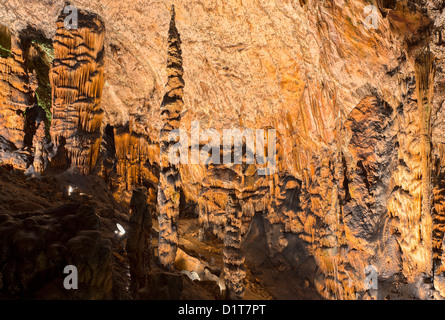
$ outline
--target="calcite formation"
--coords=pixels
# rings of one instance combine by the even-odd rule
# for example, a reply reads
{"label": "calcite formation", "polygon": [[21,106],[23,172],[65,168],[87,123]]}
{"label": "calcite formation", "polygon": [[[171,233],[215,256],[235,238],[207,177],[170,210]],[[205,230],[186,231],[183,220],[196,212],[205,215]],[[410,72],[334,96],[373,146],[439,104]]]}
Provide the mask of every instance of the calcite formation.
{"label": "calcite formation", "polygon": [[2,144],[2,153],[7,152],[2,158],[3,164],[10,164],[23,169],[27,168],[27,161],[26,156],[21,156],[20,151],[25,145],[25,112],[33,103],[32,93],[29,86],[27,69],[25,65],[24,50],[19,37],[15,35],[11,35],[8,29],[4,27],[0,27],[0,31],[6,39],[5,43],[9,43],[9,51],[5,51],[5,55],[0,57],[0,134],[9,146]]}
{"label": "calcite formation", "polygon": [[[269,233],[277,222],[270,194],[274,189],[273,183],[275,175],[267,175],[261,174],[264,166],[255,161],[255,157],[248,158],[255,154],[268,155],[273,151],[268,148],[268,144],[262,146],[258,144],[248,145],[241,135],[235,135],[232,146],[226,145],[220,148],[217,159],[222,158],[226,155],[234,161],[238,152],[240,156],[239,163],[213,163],[213,161],[206,165],[204,170],[197,165],[192,166],[182,165],[181,175],[185,179],[189,179],[190,176],[199,177],[201,182],[197,198],[199,215],[198,219],[203,228],[211,232],[224,242],[223,256],[224,264],[224,276],[227,282],[226,289],[227,297],[231,299],[242,299],[244,294],[245,256],[241,246],[241,239],[248,231],[254,215],[257,213],[263,216]],[[273,241],[270,248],[272,257],[278,244]],[[184,186],[185,192],[193,193],[190,187]],[[266,130],[265,138],[267,142],[268,135]],[[267,207],[269,211],[268,214],[264,214]],[[200,152],[204,151],[201,145]],[[242,150],[237,149],[237,144]]]}
{"label": "calcite formation", "polygon": [[135,296],[139,290],[147,286],[148,282],[147,278],[151,269],[150,265],[154,255],[151,241],[152,221],[152,214],[149,210],[145,188],[141,188],[134,191],[131,199],[130,206],[131,209],[129,223],[130,230],[127,238],[126,249],[129,259],[131,279],[130,290]]}
{"label": "calcite formation", "polygon": [[23,50],[20,41],[17,37],[11,37],[11,56],[7,58],[1,58],[1,77],[2,89],[0,92],[2,96],[0,100],[2,104],[1,108],[2,112],[1,121],[1,134],[15,145],[18,149],[24,147],[25,125],[25,119],[23,115],[25,111],[31,104],[32,99],[29,91],[28,82],[28,76],[24,64]]}
{"label": "calcite formation", "polygon": [[[250,266],[260,264],[255,254],[244,255],[245,236],[253,232],[264,241],[272,272],[293,272],[326,299],[428,299],[445,297],[445,269],[443,248],[445,228],[444,97],[444,4],[440,1],[383,0],[307,1],[251,1],[226,3],[208,0],[191,3],[185,0],[175,2],[176,14],[168,15],[169,3],[149,1],[78,0],[79,29],[67,30],[64,26],[63,1],[10,0],[0,6],[0,23],[11,29],[11,47],[0,47],[0,157],[2,162],[25,170],[32,162],[36,171],[45,173],[44,127],[40,124],[28,131],[25,111],[34,105],[32,71],[27,69],[26,52],[19,34],[30,24],[54,44],[55,57],[51,73],[52,107],[51,137],[54,145],[52,166],[62,168],[75,167],[83,174],[100,174],[120,202],[127,203],[134,187],[146,186],[148,209],[158,210],[159,232],[158,253],[162,265],[172,269],[179,241],[177,220],[186,216],[215,234],[224,245],[222,256],[228,298],[239,299],[246,293]],[[276,146],[276,170],[265,175],[259,174],[262,163],[247,163],[247,143],[242,144],[244,150],[242,163],[173,164],[168,154],[178,140],[168,138],[174,129],[182,129],[190,138],[194,121],[198,121],[202,130],[213,129],[222,136],[224,129],[263,129]],[[179,297],[183,282],[177,274],[151,270],[145,283],[165,286],[172,281],[165,297]],[[187,142],[182,146],[190,155],[196,147],[202,151],[208,141],[200,141],[198,146]],[[369,286],[370,270],[376,270],[376,286]],[[213,141],[223,152],[217,156],[224,157],[223,141]],[[139,295],[152,298],[156,295],[147,289]],[[0,29],[1,43],[10,33]],[[277,131],[269,136],[268,129]]]}
{"label": "calcite formation", "polygon": [[[39,299],[106,299],[112,297],[112,265],[111,242],[101,237],[100,230],[100,222],[94,208],[75,203],[48,210],[11,216],[2,212],[0,219],[1,237],[0,242],[2,267],[1,271],[2,285],[0,289],[0,296],[4,298]],[[78,290],[67,290],[63,288],[64,270],[67,265],[76,266],[78,273]]]}
{"label": "calcite formation", "polygon": [[46,137],[46,130],[44,122],[40,121],[38,124],[35,135],[33,136],[32,145],[34,150],[34,154],[33,165],[35,171],[39,173],[43,173],[48,164],[48,160],[47,147],[45,143]]}
{"label": "calcite formation", "polygon": [[70,166],[87,175],[95,165],[100,147],[103,111],[100,104],[104,80],[103,55],[103,46],[105,31],[105,25],[98,16],[85,14],[78,12],[78,28],[67,28],[64,23],[69,15],[62,13],[57,22],[57,32],[53,39],[55,56],[51,71],[52,102],[52,121],[50,131],[55,150],[64,149],[67,157],[67,162],[54,161],[53,166]]}
{"label": "calcite formation", "polygon": [[240,207],[234,194],[230,194],[226,205],[227,223],[225,228],[224,247],[223,255],[224,259],[224,273],[226,285],[226,291],[229,299],[242,299],[244,296],[244,286],[243,281],[245,277],[244,257],[241,251],[241,227],[242,223],[241,220],[242,212]]}
{"label": "calcite formation", "polygon": [[162,101],[160,115],[163,122],[159,140],[160,146],[160,153],[159,157],[160,167],[160,172],[158,192],[158,203],[159,213],[158,217],[159,225],[159,241],[158,248],[160,263],[170,269],[173,265],[175,258],[178,241],[178,233],[176,221],[179,215],[180,187],[180,183],[179,164],[172,161],[173,144],[178,142],[179,134],[174,141],[171,135],[175,129],[179,129],[179,123],[183,106],[183,94],[184,82],[182,78],[183,73],[182,62],[181,42],[179,34],[175,24],[175,10],[172,5],[171,14],[171,20],[168,35],[167,67],[168,79],[166,86],[166,93]]}
{"label": "calcite formation", "polygon": [[[49,60],[50,48],[45,52],[41,48],[48,44],[31,31],[25,31],[21,33],[11,33],[8,28],[0,26],[0,35],[1,40],[0,47],[1,52],[0,57],[0,81],[1,85],[0,96],[1,111],[0,120],[1,126],[0,133],[3,141],[1,145],[2,163],[12,165],[17,168],[26,169],[33,163],[34,153],[31,149],[39,145],[37,152],[40,163],[38,172],[43,172],[46,160],[47,126],[50,122],[45,115],[39,115],[45,111],[41,105],[45,98],[45,94],[49,94],[49,90],[45,90],[45,86],[49,85],[49,80],[45,81],[49,73],[44,74],[50,64]],[[36,136],[36,129],[42,123],[41,132]]]}

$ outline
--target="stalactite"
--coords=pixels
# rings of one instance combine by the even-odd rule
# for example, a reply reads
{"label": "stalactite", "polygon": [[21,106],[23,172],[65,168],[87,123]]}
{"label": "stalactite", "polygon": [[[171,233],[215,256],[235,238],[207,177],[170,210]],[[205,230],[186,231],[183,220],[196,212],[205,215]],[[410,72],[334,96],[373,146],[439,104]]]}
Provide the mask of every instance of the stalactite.
{"label": "stalactite", "polygon": [[90,173],[96,162],[100,146],[101,136],[100,130],[103,114],[100,104],[104,79],[103,56],[104,35],[105,31],[103,22],[96,16],[79,14],[79,29],[67,30],[64,26],[64,20],[65,16],[62,12],[57,22],[57,30],[54,40],[55,57],[51,72],[53,107],[52,111],[53,117],[50,133],[56,149],[60,147],[61,136],[65,139],[65,148],[69,157],[68,162],[81,173],[86,174]]}
{"label": "stalactite", "polygon": [[167,68],[168,80],[166,87],[166,92],[161,105],[161,117],[163,124],[160,134],[160,177],[158,190],[159,222],[159,240],[158,249],[160,262],[164,267],[172,268],[174,263],[178,241],[178,233],[176,223],[176,219],[179,214],[180,188],[180,182],[179,165],[171,163],[169,157],[169,152],[171,147],[174,142],[169,141],[169,133],[173,130],[179,128],[180,115],[183,105],[183,92],[184,82],[182,78],[183,73],[182,62],[181,40],[175,24],[175,15],[174,6],[172,6],[171,13],[171,19],[168,34]]}

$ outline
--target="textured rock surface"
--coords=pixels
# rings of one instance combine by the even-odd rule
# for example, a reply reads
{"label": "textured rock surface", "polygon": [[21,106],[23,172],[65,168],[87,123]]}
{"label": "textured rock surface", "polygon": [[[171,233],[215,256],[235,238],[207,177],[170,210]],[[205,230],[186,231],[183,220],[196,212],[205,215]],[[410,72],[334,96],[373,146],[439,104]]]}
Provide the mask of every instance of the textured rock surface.
{"label": "textured rock surface", "polygon": [[1,125],[1,134],[14,144],[18,148],[24,147],[25,125],[25,119],[23,115],[24,111],[30,106],[32,102],[28,84],[28,76],[24,64],[24,54],[19,39],[12,37],[10,41],[11,43],[11,57],[1,59],[1,82],[2,86],[1,95],[2,106]]}
{"label": "textured rock surface", "polygon": [[147,202],[146,189],[142,188],[134,191],[130,202],[131,214],[129,221],[129,229],[126,246],[126,250],[129,261],[131,281],[130,290],[134,295],[140,289],[147,286],[147,276],[150,271],[150,266],[154,256],[151,239],[152,221],[152,215],[148,207]]}
{"label": "textured rock surface", "polygon": [[[2,279],[3,285],[1,289],[3,297],[16,298],[49,299],[53,298],[90,299],[111,298],[112,280],[112,267],[111,242],[102,238],[100,232],[100,221],[93,208],[76,204],[72,204],[45,211],[18,215],[13,217],[3,214],[1,225]],[[63,286],[64,268],[68,265],[76,265],[79,275],[78,290],[66,291]]]}
{"label": "textured rock surface", "polygon": [[[74,176],[64,175],[55,177],[27,178],[20,172],[0,167],[0,204],[2,217],[0,222],[1,236],[1,262],[0,272],[4,286],[0,290],[0,294],[3,299],[19,298],[34,299],[95,299],[126,298],[125,286],[129,284],[128,280],[120,278],[119,261],[116,257],[116,246],[112,244],[117,221],[127,228],[127,217],[125,209],[113,202],[113,196],[106,190],[106,186],[99,178],[91,176],[80,179]],[[66,290],[63,285],[64,280],[67,275],[63,273],[65,266],[72,264],[78,268],[78,290]],[[73,192],[68,196],[67,185],[73,186]],[[95,199],[88,197],[94,190]],[[74,192],[79,189],[84,192]]]}
{"label": "textured rock surface", "polygon": [[27,71],[25,65],[24,51],[20,39],[15,36],[11,36],[8,29],[4,27],[0,28],[0,32],[6,36],[5,46],[9,45],[9,52],[0,57],[0,119],[0,134],[4,140],[0,152],[6,153],[2,158],[2,162],[6,164],[10,164],[23,169],[27,167],[26,160],[26,156],[20,154],[19,149],[24,148],[25,136],[25,118],[24,114],[27,108],[31,107],[33,103],[32,96],[30,89]]}
{"label": "textured rock surface", "polygon": [[[105,180],[109,181],[112,190],[118,200],[123,202],[128,201],[129,192],[136,186],[145,186],[148,190],[148,197],[153,209],[155,207],[157,192],[159,181],[159,166],[157,162],[159,151],[159,145],[152,141],[146,130],[142,124],[138,122],[139,117],[135,117],[128,124],[111,129],[113,133],[103,139],[104,140],[109,139],[112,146],[112,150],[108,150],[108,156],[101,152],[103,166],[105,170],[102,175]],[[106,168],[107,156],[112,165]]]}
{"label": "textured rock surface", "polygon": [[[184,73],[177,68],[165,68],[165,60],[172,62],[171,40],[168,36],[170,3],[147,0],[119,2],[108,0],[78,0],[73,2],[84,14],[80,20],[98,24],[79,28],[77,40],[84,41],[91,56],[84,64],[76,65],[84,50],[68,40],[71,33],[64,30],[61,14],[65,1],[9,0],[0,2],[0,23],[10,28],[13,40],[29,25],[53,41],[56,55],[52,75],[53,105],[52,138],[59,151],[53,164],[80,166],[83,173],[99,172],[111,188],[115,198],[123,202],[128,201],[133,187],[143,185],[148,188],[150,206],[160,203],[160,233],[174,230],[171,218],[189,214],[222,239],[237,216],[236,249],[245,248],[247,269],[245,283],[252,277],[248,264],[259,265],[248,236],[258,231],[257,238],[264,240],[271,269],[282,274],[296,270],[295,276],[304,278],[322,297],[334,299],[434,298],[445,297],[443,242],[445,229],[444,206],[444,92],[443,87],[444,3],[440,1],[352,1],[250,1],[225,3],[209,0],[195,2],[175,1],[176,25],[181,34]],[[182,184],[179,190],[176,166],[173,181],[166,180],[165,171],[172,168],[162,156],[166,153],[165,133],[177,127],[180,116],[180,127],[191,133],[193,120],[199,121],[201,130],[212,128],[219,132],[229,128],[276,129],[277,171],[267,176],[258,176],[258,164],[216,165],[179,165]],[[17,42],[12,43],[17,56],[0,59],[1,71],[0,114],[8,115],[0,126],[0,149],[2,162],[25,170],[35,155],[14,152],[25,142],[25,117],[15,115],[31,105],[30,74],[20,56]],[[173,115],[162,117],[169,105],[162,96],[180,90],[181,103]],[[168,256],[164,265],[174,261],[172,248],[179,242],[174,231],[165,249],[160,242],[160,257]],[[176,204],[165,212],[163,202],[173,195],[199,210],[198,215]],[[376,291],[366,287],[367,268],[372,265],[377,269],[379,287]],[[169,283],[180,288],[178,275],[154,276],[154,283]],[[237,197],[236,215],[225,206],[232,191]],[[234,279],[226,272],[227,281],[237,293],[244,275]],[[66,138],[65,150],[61,150],[56,135]],[[72,56],[63,48],[70,43],[74,45]],[[226,264],[239,263],[225,254]],[[368,28],[369,17],[375,22],[377,28]],[[166,289],[165,297],[178,296]],[[373,13],[364,9],[374,4]],[[88,34],[97,40],[90,44]],[[76,66],[63,65],[62,59]],[[69,70],[69,75],[56,78]]]}
{"label": "textured rock surface", "polygon": [[244,255],[241,250],[241,224],[242,226],[241,218],[242,214],[235,195],[231,194],[228,198],[228,202],[226,206],[227,222],[225,229],[224,246],[223,256],[224,258],[224,274],[226,285],[226,291],[229,299],[243,299],[244,295],[244,285],[243,281],[245,277],[244,260]]}
{"label": "textured rock surface", "polygon": [[[57,32],[53,39],[55,56],[51,71],[52,101],[52,112],[51,135],[55,148],[65,150],[67,157],[67,164],[72,167],[77,168],[81,173],[88,174],[95,165],[99,150],[101,138],[100,128],[102,123],[103,111],[100,106],[104,78],[103,59],[103,41],[105,32],[103,23],[98,16],[84,14],[78,12],[78,29],[68,29],[63,25],[67,15],[62,13],[57,22]],[[55,162],[54,166],[61,166]],[[66,164],[62,161],[62,167]]]}
{"label": "textured rock surface", "polygon": [[160,164],[160,173],[157,199],[159,211],[158,219],[159,223],[159,242],[158,246],[159,254],[159,258],[162,265],[169,268],[173,267],[178,243],[178,238],[177,219],[179,215],[180,191],[180,182],[179,164],[173,162],[172,155],[174,151],[173,145],[179,141],[179,134],[176,134],[176,139],[172,141],[171,134],[178,130],[183,106],[183,94],[184,82],[182,78],[183,73],[181,43],[180,36],[175,24],[175,13],[174,6],[171,7],[171,20],[168,32],[167,66],[168,80],[166,86],[166,91],[161,105],[160,116],[163,122],[159,140],[160,148],[159,160]]}

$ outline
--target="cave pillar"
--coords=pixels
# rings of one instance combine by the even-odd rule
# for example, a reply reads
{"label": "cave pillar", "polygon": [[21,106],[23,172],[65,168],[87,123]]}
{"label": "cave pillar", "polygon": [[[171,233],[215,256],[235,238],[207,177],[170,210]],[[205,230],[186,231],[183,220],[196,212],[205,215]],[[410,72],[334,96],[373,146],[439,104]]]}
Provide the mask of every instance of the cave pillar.
{"label": "cave pillar", "polygon": [[415,61],[417,101],[420,120],[420,135],[421,169],[422,174],[421,179],[421,203],[420,222],[421,226],[420,230],[420,234],[423,244],[423,260],[420,264],[419,272],[423,272],[426,274],[431,274],[433,268],[432,263],[432,233],[433,225],[431,211],[432,203],[431,180],[431,170],[432,166],[431,161],[431,113],[434,91],[434,85],[435,70],[434,55],[429,51],[425,51],[418,56]]}
{"label": "cave pillar", "polygon": [[139,290],[147,286],[147,277],[150,270],[150,265],[153,255],[153,248],[151,242],[152,216],[147,203],[147,191],[145,187],[134,190],[130,203],[131,215],[129,221],[129,229],[126,247],[127,255],[129,259],[131,280],[129,291],[135,296]]}
{"label": "cave pillar", "polygon": [[241,223],[242,211],[237,198],[235,194],[231,193],[228,197],[226,208],[227,223],[226,223],[224,239],[223,259],[224,265],[224,277],[225,281],[227,298],[233,300],[243,300],[245,289],[243,281],[246,275],[244,264],[245,258],[241,248]]}

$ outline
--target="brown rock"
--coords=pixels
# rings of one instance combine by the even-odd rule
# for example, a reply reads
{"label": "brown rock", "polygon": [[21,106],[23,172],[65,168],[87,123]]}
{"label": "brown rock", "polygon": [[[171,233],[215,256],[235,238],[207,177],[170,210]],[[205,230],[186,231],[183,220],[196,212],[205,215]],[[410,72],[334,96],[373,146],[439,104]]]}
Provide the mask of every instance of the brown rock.
{"label": "brown rock", "polygon": [[147,276],[147,287],[141,289],[138,294],[138,298],[144,300],[179,300],[184,287],[183,282],[183,278],[184,276],[178,273],[169,272],[165,272],[158,269],[153,269]]}
{"label": "brown rock", "polygon": [[146,190],[145,188],[140,188],[133,191],[133,195],[130,202],[131,214],[129,222],[129,229],[127,238],[126,249],[130,267],[131,284],[129,290],[135,295],[138,291],[140,289],[147,286],[147,276],[151,268],[150,265],[154,255],[151,241],[152,219],[152,215],[148,207],[147,201]]}
{"label": "brown rock", "polygon": [[179,165],[171,162],[170,155],[174,142],[170,141],[169,134],[174,130],[179,128],[180,113],[183,106],[183,92],[184,82],[182,78],[183,73],[181,43],[180,36],[175,24],[175,9],[172,5],[171,14],[171,20],[169,30],[167,59],[168,81],[166,85],[166,93],[163,100],[160,113],[163,120],[163,127],[160,132],[160,174],[158,190],[158,203],[159,213],[158,217],[159,225],[159,231],[158,252],[160,261],[162,265],[168,268],[172,268],[175,260],[176,250],[179,241],[176,220],[179,215],[180,189],[180,182]]}
{"label": "brown rock", "polygon": [[62,168],[66,165],[77,168],[82,174],[88,174],[95,165],[99,150],[101,134],[100,130],[103,114],[100,104],[104,79],[103,58],[104,22],[97,16],[79,12],[79,28],[69,30],[64,27],[64,19],[68,16],[62,12],[57,22],[57,32],[54,38],[54,46],[55,56],[51,72],[52,97],[53,101],[52,110],[51,136],[56,150],[60,153],[62,149],[67,157],[66,162],[57,158],[53,165]]}

